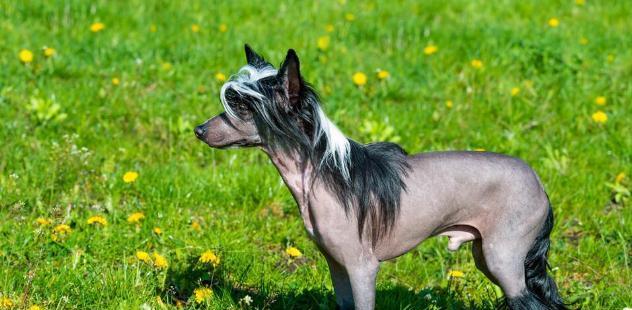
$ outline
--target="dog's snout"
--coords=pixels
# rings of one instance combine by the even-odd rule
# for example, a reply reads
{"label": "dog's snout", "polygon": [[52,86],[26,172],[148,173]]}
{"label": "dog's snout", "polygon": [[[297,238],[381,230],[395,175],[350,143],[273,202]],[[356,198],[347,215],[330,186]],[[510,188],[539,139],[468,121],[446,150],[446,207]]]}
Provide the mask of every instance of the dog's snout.
{"label": "dog's snout", "polygon": [[203,137],[206,131],[206,129],[204,125],[200,125],[200,126],[195,127],[194,132],[196,136],[196,137],[201,138]]}

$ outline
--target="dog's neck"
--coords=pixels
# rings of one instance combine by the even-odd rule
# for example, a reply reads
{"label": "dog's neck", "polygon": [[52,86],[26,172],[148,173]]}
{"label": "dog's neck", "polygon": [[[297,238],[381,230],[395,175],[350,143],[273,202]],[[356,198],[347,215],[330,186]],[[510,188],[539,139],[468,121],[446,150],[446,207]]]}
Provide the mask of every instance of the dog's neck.
{"label": "dog's neck", "polygon": [[308,200],[311,188],[313,184],[313,165],[310,160],[303,159],[302,157],[295,152],[289,152],[273,149],[269,147],[262,147],[263,151],[268,155],[275,166],[297,202],[303,214],[308,204]]}

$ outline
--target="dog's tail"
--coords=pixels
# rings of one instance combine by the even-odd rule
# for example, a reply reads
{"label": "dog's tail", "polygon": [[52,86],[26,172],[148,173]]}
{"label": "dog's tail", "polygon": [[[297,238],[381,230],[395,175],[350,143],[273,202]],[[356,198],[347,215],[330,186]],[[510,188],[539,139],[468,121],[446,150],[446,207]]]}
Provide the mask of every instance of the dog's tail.
{"label": "dog's tail", "polygon": [[549,236],[554,224],[553,212],[549,202],[549,207],[548,214],[543,227],[535,240],[533,245],[527,254],[525,261],[525,271],[527,290],[524,295],[516,298],[510,298],[507,302],[510,309],[540,309],[563,310],[568,309],[566,305],[559,294],[557,286],[553,280],[547,273],[547,269],[550,268],[547,258],[550,242]]}

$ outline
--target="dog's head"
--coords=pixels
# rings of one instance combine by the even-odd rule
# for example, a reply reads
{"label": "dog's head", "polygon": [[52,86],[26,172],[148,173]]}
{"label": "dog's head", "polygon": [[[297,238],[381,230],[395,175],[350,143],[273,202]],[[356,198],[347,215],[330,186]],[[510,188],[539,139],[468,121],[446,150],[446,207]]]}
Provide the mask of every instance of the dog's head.
{"label": "dog's head", "polygon": [[[210,146],[218,148],[254,146],[268,145],[282,140],[289,144],[308,143],[303,140],[311,141],[305,135],[312,135],[314,130],[313,122],[316,116],[318,108],[316,95],[303,81],[300,74],[299,60],[294,50],[290,49],[280,69],[275,69],[272,65],[246,45],[245,51],[248,64],[222,86],[220,96],[225,111],[198,126],[194,130],[196,136]],[[305,106],[307,101],[310,107]]]}

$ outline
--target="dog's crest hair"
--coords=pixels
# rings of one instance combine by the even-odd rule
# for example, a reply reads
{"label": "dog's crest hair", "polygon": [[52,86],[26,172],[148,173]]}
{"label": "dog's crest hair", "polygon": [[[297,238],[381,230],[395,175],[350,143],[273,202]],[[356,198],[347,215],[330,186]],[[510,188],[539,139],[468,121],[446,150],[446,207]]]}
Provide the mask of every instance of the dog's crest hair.
{"label": "dog's crest hair", "polygon": [[390,231],[399,212],[401,192],[406,189],[402,178],[407,174],[406,152],[394,143],[378,143],[362,145],[347,138],[327,117],[320,106],[318,96],[309,84],[305,83],[299,75],[300,90],[297,102],[293,105],[287,102],[287,98],[282,98],[282,81],[289,57],[297,57],[291,49],[286,60],[279,71],[246,46],[246,53],[249,64],[243,67],[221,87],[220,99],[227,114],[238,119],[242,119],[231,103],[240,102],[248,106],[263,142],[273,147],[297,153],[302,158],[309,158],[315,165],[315,173],[337,198],[347,213],[353,212],[357,216],[359,234],[362,239],[365,228],[369,228],[371,238],[374,245],[382,236]]}

